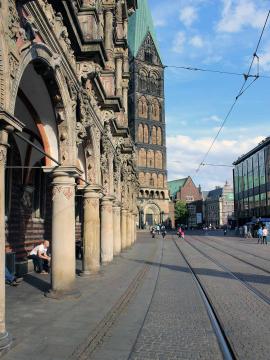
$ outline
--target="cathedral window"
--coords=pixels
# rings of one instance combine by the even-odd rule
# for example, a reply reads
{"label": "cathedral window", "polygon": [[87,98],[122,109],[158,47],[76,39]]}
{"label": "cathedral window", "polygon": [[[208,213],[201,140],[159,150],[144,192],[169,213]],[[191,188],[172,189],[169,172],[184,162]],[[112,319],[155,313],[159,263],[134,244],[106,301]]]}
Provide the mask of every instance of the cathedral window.
{"label": "cathedral window", "polygon": [[148,106],[146,98],[142,96],[138,101],[138,116],[142,118],[147,118],[148,116]]}

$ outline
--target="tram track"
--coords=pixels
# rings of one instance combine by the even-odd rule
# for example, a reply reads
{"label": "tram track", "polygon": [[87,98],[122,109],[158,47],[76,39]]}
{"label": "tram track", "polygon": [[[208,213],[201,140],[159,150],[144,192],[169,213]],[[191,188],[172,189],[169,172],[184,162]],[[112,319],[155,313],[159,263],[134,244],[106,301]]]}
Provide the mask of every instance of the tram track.
{"label": "tram track", "polygon": [[[216,250],[233,258],[243,263],[259,270],[266,273],[266,274],[270,274],[270,270],[268,270],[260,266],[243,259],[238,256],[234,255],[223,249],[221,249],[215,246],[204,240],[203,243],[207,245],[207,246]],[[197,241],[200,241],[196,239],[196,237],[193,238]]]}
{"label": "tram track", "polygon": [[[245,254],[250,255],[254,257],[265,261],[270,262],[270,259],[268,258],[266,258],[260,255],[255,254],[247,251],[246,250],[237,248],[230,245],[230,248],[237,251],[241,252]],[[208,237],[209,241],[212,241],[216,243],[217,244],[219,244],[219,242],[215,240],[215,237]],[[203,241],[205,244],[205,237]],[[220,245],[224,246],[223,244]]]}
{"label": "tram track", "polygon": [[269,297],[265,295],[259,290],[245,281],[240,278],[240,277],[236,275],[236,273],[232,271],[226,266],[222,264],[211,256],[209,255],[205,252],[197,247],[196,245],[192,244],[188,241],[186,241],[187,244],[194,249],[213,263],[217,266],[219,267],[229,274],[236,280],[238,281],[251,292],[255,296],[261,301],[267,304],[268,305],[270,305],[270,297]]}
{"label": "tram track", "polygon": [[178,251],[186,263],[192,275],[194,281],[198,289],[205,306],[211,323],[219,344],[221,352],[223,356],[224,360],[236,360],[237,358],[233,349],[233,346],[230,341],[225,332],[224,328],[220,319],[202,283],[183,252],[180,248],[175,239],[173,234],[171,237],[174,243]]}

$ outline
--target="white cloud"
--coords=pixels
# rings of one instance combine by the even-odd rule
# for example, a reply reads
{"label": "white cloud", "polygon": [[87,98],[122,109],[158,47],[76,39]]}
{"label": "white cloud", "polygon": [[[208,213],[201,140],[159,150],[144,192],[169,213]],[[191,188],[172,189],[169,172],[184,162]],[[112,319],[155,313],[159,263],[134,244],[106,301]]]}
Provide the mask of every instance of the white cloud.
{"label": "white cloud", "polygon": [[184,49],[184,46],[186,42],[186,36],[184,32],[181,31],[177,33],[175,37],[173,47],[173,51],[177,53],[182,53]]}
{"label": "white cloud", "polygon": [[181,22],[186,26],[190,26],[196,21],[198,17],[197,10],[195,7],[191,6],[187,6],[181,9],[179,17]]}
{"label": "white cloud", "polygon": [[197,48],[202,48],[204,46],[204,42],[202,38],[198,35],[195,35],[197,36],[193,36],[190,40],[189,43],[193,46]]}
{"label": "white cloud", "polygon": [[208,116],[202,119],[203,122],[216,122],[221,123],[222,120],[219,116],[215,115],[210,115],[212,116]]}
{"label": "white cloud", "polygon": [[265,9],[259,8],[255,5],[255,1],[251,0],[223,0],[223,6],[222,17],[217,26],[217,30],[221,32],[235,33],[241,31],[243,27],[248,26],[254,28],[261,28],[266,18],[267,12]]}
{"label": "white cloud", "polygon": [[[213,167],[203,166],[198,174],[196,170],[202,160],[212,140],[210,137],[203,137],[195,139],[189,136],[176,135],[167,137],[168,160],[169,180],[185,177],[189,175],[193,178],[196,183],[202,185],[204,190],[210,189],[217,185],[222,185],[227,180],[232,181],[232,168],[228,167]],[[215,144],[206,161],[206,163],[231,165],[234,160],[254,147],[265,138],[261,136],[253,138],[247,133],[245,138],[238,136],[233,139],[218,139]]]}

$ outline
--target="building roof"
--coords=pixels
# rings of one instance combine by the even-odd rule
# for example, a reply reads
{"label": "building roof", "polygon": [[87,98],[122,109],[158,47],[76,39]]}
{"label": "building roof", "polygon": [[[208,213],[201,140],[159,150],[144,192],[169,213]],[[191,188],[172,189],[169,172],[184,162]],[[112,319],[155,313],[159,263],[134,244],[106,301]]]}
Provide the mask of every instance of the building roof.
{"label": "building roof", "polygon": [[167,185],[170,192],[170,196],[175,197],[177,193],[185,184],[188,178],[188,177],[184,178],[171,181],[168,181]]}
{"label": "building roof", "polygon": [[160,58],[161,58],[158,44],[156,36],[152,17],[150,9],[148,4],[148,0],[138,0],[138,9],[132,15],[129,19],[128,26],[128,42],[129,48],[133,56],[136,57],[139,50],[148,32],[150,32]]}
{"label": "building roof", "polygon": [[270,137],[267,137],[262,141],[255,147],[245,154],[240,156],[233,164],[233,165],[237,165],[248,158],[254,154],[258,151],[262,149],[266,146],[270,144]]}

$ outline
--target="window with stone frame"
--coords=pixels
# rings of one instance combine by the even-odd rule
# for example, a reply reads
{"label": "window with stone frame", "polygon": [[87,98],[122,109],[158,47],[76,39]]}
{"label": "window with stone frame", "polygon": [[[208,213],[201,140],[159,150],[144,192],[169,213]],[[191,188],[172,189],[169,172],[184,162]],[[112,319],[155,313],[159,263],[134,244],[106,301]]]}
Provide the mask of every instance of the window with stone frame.
{"label": "window with stone frame", "polygon": [[155,144],[153,145],[157,144],[157,130],[155,126],[153,126],[152,129],[152,144]]}
{"label": "window with stone frame", "polygon": [[158,100],[157,99],[153,99],[152,103],[151,104],[151,120],[161,121],[160,120],[160,104]]}
{"label": "window with stone frame", "polygon": [[157,145],[162,145],[162,131],[160,127],[158,127],[157,130]]}
{"label": "window with stone frame", "polygon": [[139,152],[139,166],[144,167],[146,167],[147,163],[146,165],[146,150],[144,149],[140,149]]}
{"label": "window with stone frame", "polygon": [[139,117],[144,118],[146,119],[148,116],[148,104],[146,99],[143,95],[138,101],[138,115]]}
{"label": "window with stone frame", "polygon": [[163,174],[159,174],[158,177],[158,188],[163,188],[164,186],[164,178]]}
{"label": "window with stone frame", "polygon": [[148,74],[146,70],[145,69],[141,69],[139,72],[138,77],[138,88],[139,92],[146,92],[148,89]]}
{"label": "window with stone frame", "polygon": [[144,133],[143,124],[139,124],[138,129],[138,142],[143,143]]}
{"label": "window with stone frame", "polygon": [[163,167],[163,156],[161,152],[160,151],[156,151],[158,152],[155,152],[155,168],[160,169],[164,168]]}
{"label": "window with stone frame", "polygon": [[149,142],[149,130],[147,125],[145,123],[143,133],[144,143],[148,144]]}

